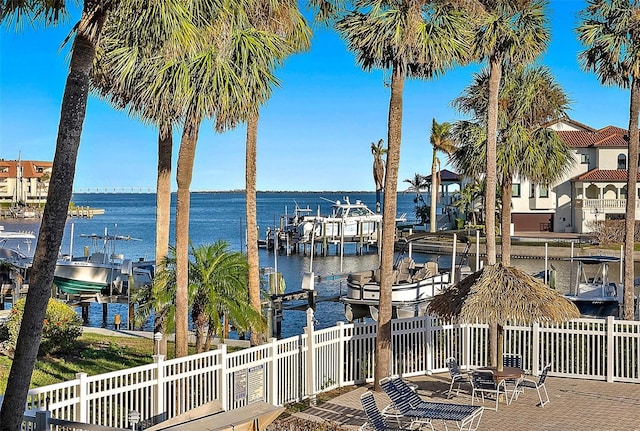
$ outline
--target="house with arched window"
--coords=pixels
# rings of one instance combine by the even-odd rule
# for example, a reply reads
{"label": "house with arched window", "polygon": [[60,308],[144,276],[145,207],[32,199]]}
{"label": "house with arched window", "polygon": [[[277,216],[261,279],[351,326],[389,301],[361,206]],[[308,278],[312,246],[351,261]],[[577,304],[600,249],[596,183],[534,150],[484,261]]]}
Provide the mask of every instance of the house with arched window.
{"label": "house with arched window", "polygon": [[[567,176],[556,184],[534,184],[514,178],[512,219],[515,231],[549,230],[547,231],[586,233],[592,230],[591,222],[624,218],[627,194],[628,134],[625,129],[612,126],[595,129],[565,117],[546,126],[557,131],[560,138],[574,151],[574,164]],[[640,220],[640,212],[636,215]]]}

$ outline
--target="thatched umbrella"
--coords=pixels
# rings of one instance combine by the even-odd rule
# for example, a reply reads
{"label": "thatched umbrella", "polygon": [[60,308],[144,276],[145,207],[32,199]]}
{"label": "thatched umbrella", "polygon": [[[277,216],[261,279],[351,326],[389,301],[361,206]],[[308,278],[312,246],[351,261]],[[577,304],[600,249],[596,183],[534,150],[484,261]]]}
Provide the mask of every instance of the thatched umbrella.
{"label": "thatched umbrella", "polygon": [[507,323],[531,325],[536,322],[540,323],[549,322],[559,323],[579,317],[579,312],[575,304],[539,280],[521,270],[498,263],[491,266],[487,266],[462,280],[434,297],[428,307],[428,312],[444,318],[455,318],[465,322],[496,323],[498,330],[497,354],[498,362],[498,370],[502,370],[503,325]]}

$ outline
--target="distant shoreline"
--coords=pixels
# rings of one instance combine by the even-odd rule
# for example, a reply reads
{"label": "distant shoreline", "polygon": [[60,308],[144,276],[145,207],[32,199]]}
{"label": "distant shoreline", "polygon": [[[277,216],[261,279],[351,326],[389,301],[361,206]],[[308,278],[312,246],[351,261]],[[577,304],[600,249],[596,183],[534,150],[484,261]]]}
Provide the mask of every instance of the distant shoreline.
{"label": "distant shoreline", "polygon": [[[343,190],[306,191],[301,191],[291,190],[287,191],[275,190],[261,190],[256,193],[267,193],[282,194],[295,193],[318,194],[328,193],[335,194],[349,194],[353,193],[364,194],[375,194],[375,191],[371,191],[353,190],[349,191]],[[142,191],[138,192],[132,191],[74,191],[73,194],[93,194],[91,195],[104,194],[108,195],[115,194],[133,194],[137,195],[144,194],[156,194],[156,192]],[[191,193],[218,193],[222,194],[245,193],[245,190],[192,190]],[[176,191],[172,191],[171,194],[176,194]],[[404,193],[404,191],[399,191],[396,193]]]}

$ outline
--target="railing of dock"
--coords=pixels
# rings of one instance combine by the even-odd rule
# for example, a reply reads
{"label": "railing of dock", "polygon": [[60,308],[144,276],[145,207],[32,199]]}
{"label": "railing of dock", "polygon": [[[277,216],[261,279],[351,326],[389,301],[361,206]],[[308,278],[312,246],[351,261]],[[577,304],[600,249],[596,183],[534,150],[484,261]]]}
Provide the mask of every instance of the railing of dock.
{"label": "railing of dock", "polygon": [[[240,408],[259,400],[279,406],[300,401],[336,388],[373,381],[374,373],[377,326],[376,322],[351,324],[341,323],[327,329],[313,330],[313,314],[308,311],[307,326],[302,335],[280,340],[273,339],[263,345],[229,353],[224,345],[213,351],[170,360],[156,355],[152,364],[95,376],[79,373],[74,380],[30,390],[27,408],[48,410],[53,418],[111,427],[130,428],[128,416],[131,411],[139,412],[143,427],[169,419],[209,403],[216,403],[224,411]],[[551,375],[563,377],[621,382],[640,383],[640,322],[608,319],[578,319],[562,324],[536,324],[529,326],[505,325],[504,352],[522,355],[524,368],[537,375],[546,364],[551,364]],[[446,371],[445,359],[451,356],[456,357],[463,368],[488,365],[488,325],[457,324],[426,316],[392,321],[392,357],[390,374],[412,376]]]}

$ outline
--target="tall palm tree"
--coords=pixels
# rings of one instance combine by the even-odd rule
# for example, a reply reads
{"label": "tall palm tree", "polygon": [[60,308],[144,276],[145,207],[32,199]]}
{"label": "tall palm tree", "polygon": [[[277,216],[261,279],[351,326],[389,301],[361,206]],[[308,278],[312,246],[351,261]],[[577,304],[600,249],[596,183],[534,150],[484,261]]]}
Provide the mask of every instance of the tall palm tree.
{"label": "tall palm tree", "polygon": [[586,48],[578,56],[584,70],[593,70],[604,85],[613,85],[630,89],[629,118],[628,128],[629,134],[628,159],[627,194],[625,218],[623,315],[625,319],[634,320],[634,244],[636,212],[639,141],[638,118],[640,109],[640,5],[634,0],[589,0],[588,5],[580,14],[581,23],[577,30],[578,38]]}
{"label": "tall palm tree", "polygon": [[[511,246],[510,235],[511,213],[511,201],[514,176],[544,185],[553,183],[566,174],[573,161],[570,150],[564,142],[559,139],[556,133],[541,126],[552,120],[565,116],[570,101],[562,89],[554,80],[550,71],[544,67],[506,67],[500,90],[499,97],[497,162],[498,184],[501,189],[502,263],[507,267],[510,263]],[[487,106],[487,82],[490,78],[487,69],[475,76],[474,82],[453,103],[462,113],[474,115],[475,123],[463,123],[454,129],[458,134],[455,141],[461,142],[463,148],[454,155],[454,164],[469,176],[476,177],[482,173],[482,166],[486,156],[486,144],[484,139],[462,142],[474,133],[463,133],[464,127],[476,128],[477,137],[485,138],[478,130],[486,127],[485,123]]]}
{"label": "tall palm tree", "polygon": [[496,235],[495,210],[497,177],[496,164],[496,154],[498,119],[498,94],[504,66],[508,64],[525,64],[530,62],[546,49],[549,38],[549,31],[545,10],[547,0],[477,0],[481,7],[478,13],[477,27],[474,45],[474,56],[482,61],[487,60],[489,72],[487,118],[486,124],[487,144],[485,201],[486,205],[486,238],[487,262],[490,266],[496,263]]}
{"label": "tall palm tree", "polygon": [[[259,67],[271,63],[266,59],[276,59],[289,53],[291,48],[281,36],[255,28],[248,18],[246,4],[211,10],[210,19],[201,22],[203,46],[197,51],[189,54],[183,59],[170,63],[166,70],[176,71],[178,81],[186,84],[182,92],[187,108],[178,157],[176,177],[178,187],[176,205],[176,357],[186,356],[188,352],[188,317],[187,313],[188,281],[188,246],[190,195],[189,189],[192,177],[196,146],[201,122],[206,117],[214,117],[216,130],[221,132],[234,127],[254,112],[254,107],[264,102],[257,98],[266,94],[252,92],[251,88],[246,86],[245,76],[242,71],[246,68],[255,72],[253,79],[263,81],[262,89],[277,82],[270,68]],[[242,67],[238,65],[238,58],[243,60]]]}
{"label": "tall palm tree", "polygon": [[415,214],[420,223],[426,225],[426,221],[428,217],[428,213],[426,204],[422,195],[422,191],[427,188],[429,184],[425,176],[418,173],[415,173],[413,178],[402,180],[410,185],[404,190],[404,194],[409,192],[416,193],[413,200],[415,205]]}
{"label": "tall palm tree", "polygon": [[381,194],[383,189],[385,169],[382,157],[387,153],[387,149],[383,147],[384,140],[380,139],[377,144],[371,142],[371,152],[374,158],[373,165],[373,176],[376,189],[376,213],[380,213],[381,209]]}
{"label": "tall palm tree", "polygon": [[[77,156],[86,109],[89,87],[89,77],[99,36],[110,12],[114,10],[135,13],[140,19],[128,28],[130,39],[142,47],[147,46],[158,38],[165,39],[166,35],[175,35],[182,41],[186,22],[182,2],[175,0],[148,0],[143,9],[139,9],[139,2],[131,0],[110,1],[86,0],[82,2],[82,13],[79,21],[73,28],[73,41],[68,75],[62,100],[61,112],[50,184],[33,261],[33,273],[25,306],[30,310],[23,320],[7,385],[7,390],[0,414],[0,430],[15,430],[19,428],[41,336],[44,316],[50,293],[57,256],[60,246],[72,190]],[[28,0],[18,1],[4,0],[0,3],[0,22],[14,24],[20,29],[27,22],[54,26],[67,16],[68,1]]]}
{"label": "tall palm tree", "polygon": [[[281,36],[289,48],[275,57],[264,56],[260,59],[267,63],[261,64],[254,58],[249,59],[243,55],[236,60],[239,68],[244,75],[244,79],[247,90],[252,94],[248,100],[257,102],[255,106],[248,108],[246,143],[246,165],[245,172],[246,194],[247,238],[247,254],[249,269],[249,299],[255,310],[261,313],[262,305],[260,292],[257,213],[256,196],[257,151],[259,111],[260,104],[268,99],[271,93],[271,85],[260,77],[260,69],[271,69],[280,64],[286,54],[303,51],[309,48],[311,32],[295,0],[277,0],[269,3],[265,2],[258,2],[250,17],[253,24],[261,30]],[[258,345],[262,340],[262,334],[255,330],[250,333],[251,345]]]}
{"label": "tall palm tree", "polygon": [[457,64],[466,60],[468,53],[466,34],[467,22],[462,13],[450,4],[439,2],[422,3],[408,0],[393,2],[382,0],[364,0],[356,3],[354,11],[346,13],[337,23],[336,27],[347,42],[348,49],[356,53],[356,60],[364,70],[379,68],[389,71],[391,96],[389,103],[386,169],[384,191],[381,262],[381,278],[375,372],[376,389],[379,389],[379,380],[388,375],[391,349],[391,289],[393,282],[393,260],[398,177],[400,154],[404,82],[407,77],[431,79]]}
{"label": "tall palm tree", "polygon": [[450,136],[451,125],[447,122],[437,123],[434,117],[432,120],[432,125],[430,139],[433,149],[431,172],[431,197],[430,220],[430,232],[436,232],[437,228],[436,209],[438,197],[438,193],[440,182],[440,161],[437,156],[437,152],[441,151],[449,155],[454,151],[456,147],[454,142]]}

